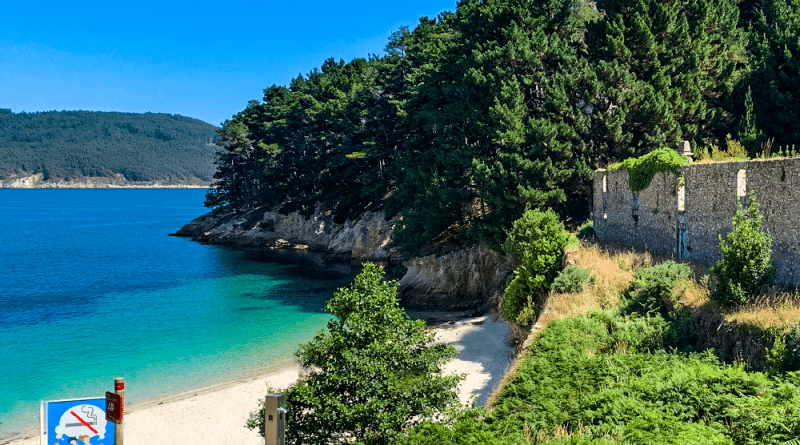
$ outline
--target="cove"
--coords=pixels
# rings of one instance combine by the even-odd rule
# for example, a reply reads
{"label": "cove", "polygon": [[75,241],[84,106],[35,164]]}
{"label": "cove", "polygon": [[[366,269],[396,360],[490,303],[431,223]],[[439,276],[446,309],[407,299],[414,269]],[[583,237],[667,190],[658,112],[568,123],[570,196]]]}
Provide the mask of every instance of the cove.
{"label": "cove", "polygon": [[187,189],[57,190],[0,190],[0,345],[0,442],[26,434],[38,424],[39,401],[78,397],[97,397],[109,390],[114,377],[126,377],[126,398],[131,405],[276,369],[291,359],[298,345],[309,340],[330,318],[322,309],[334,290],[349,283],[357,271],[346,264],[328,263],[322,255],[302,251],[234,249],[230,247],[206,245],[167,235],[203,213],[204,190]]}

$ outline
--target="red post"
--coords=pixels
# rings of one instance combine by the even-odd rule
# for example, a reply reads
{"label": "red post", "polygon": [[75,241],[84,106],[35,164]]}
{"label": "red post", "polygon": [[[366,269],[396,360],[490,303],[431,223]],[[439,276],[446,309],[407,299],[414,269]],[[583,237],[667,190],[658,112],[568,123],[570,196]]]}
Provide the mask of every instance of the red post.
{"label": "red post", "polygon": [[[125,390],[124,378],[115,378],[114,383],[114,388],[116,394],[120,395],[121,399],[124,400],[124,388]],[[123,445],[123,423],[119,423],[115,425],[115,438],[114,445]],[[124,413],[124,409],[122,406],[121,408]]]}

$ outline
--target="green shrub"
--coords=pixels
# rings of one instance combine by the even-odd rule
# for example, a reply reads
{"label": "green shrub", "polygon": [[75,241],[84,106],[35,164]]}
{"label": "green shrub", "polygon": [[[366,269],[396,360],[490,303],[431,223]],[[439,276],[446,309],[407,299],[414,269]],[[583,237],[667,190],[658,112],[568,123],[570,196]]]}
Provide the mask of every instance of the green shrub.
{"label": "green shrub", "polygon": [[738,141],[729,134],[726,137],[725,144],[728,149],[722,149],[717,145],[713,145],[709,148],[702,149],[699,153],[698,160],[727,161],[735,160],[744,161],[749,159],[748,153],[743,144]]}
{"label": "green shrub", "polygon": [[577,227],[576,231],[578,239],[588,239],[594,237],[595,232],[593,226],[593,220],[588,220]]}
{"label": "green shrub", "polygon": [[[502,247],[518,266],[509,278],[505,292],[503,316],[509,320],[516,320],[523,309],[531,305],[535,295],[548,288],[559,271],[561,256],[570,236],[556,214],[550,209],[544,211],[538,210],[526,210],[521,218],[514,222],[512,229]],[[522,320],[522,325],[526,327],[530,321]]]}
{"label": "green shrub", "polygon": [[758,211],[759,207],[752,193],[747,211],[737,202],[737,211],[732,220],[732,230],[727,236],[727,242],[720,237],[719,248],[723,257],[711,268],[710,274],[716,283],[710,298],[725,307],[729,307],[746,303],[762,289],[771,279],[774,273],[771,251],[772,237],[762,229],[761,224],[762,218]]}
{"label": "green shrub", "polygon": [[588,269],[584,269],[574,265],[570,265],[560,272],[558,276],[554,280],[551,286],[551,290],[564,293],[574,293],[581,292],[587,283],[593,284],[597,278],[593,276]]}
{"label": "green shrub", "polygon": [[787,361],[786,367],[790,370],[795,371],[800,369],[800,325],[794,324],[791,327],[785,336],[785,342]]}
{"label": "green shrub", "polygon": [[734,445],[733,440],[714,428],[701,423],[687,423],[678,418],[655,411],[650,411],[639,417],[632,419],[626,426],[624,435],[626,442],[636,444],[691,445]]}
{"label": "green shrub", "polygon": [[651,267],[639,269],[634,273],[635,280],[632,286],[633,290],[630,294],[632,298],[627,310],[647,314],[666,313],[664,304],[671,297],[673,290],[679,279],[691,276],[692,272],[688,265],[669,260],[665,262]]}
{"label": "green shrub", "polygon": [[[441,375],[440,366],[457,353],[451,345],[434,344],[434,334],[426,329],[424,322],[411,320],[400,307],[396,296],[397,281],[383,281],[383,268],[367,262],[350,287],[338,289],[325,307],[334,317],[328,322],[326,330],[320,330],[310,342],[301,345],[296,355],[300,362],[308,371],[303,379],[290,387],[286,393],[287,415],[287,443],[349,443],[352,437],[361,445],[385,444],[401,434],[403,429],[413,420],[423,419],[443,411],[458,400],[455,389],[460,377]],[[258,412],[252,415],[247,427],[261,428],[263,423]]]}
{"label": "green shrub", "polygon": [[776,335],[773,344],[772,348],[767,348],[766,357],[766,362],[770,371],[775,372],[779,372],[788,371],[790,360],[784,339],[780,335]]}
{"label": "green shrub", "polygon": [[638,158],[628,158],[615,168],[626,169],[629,175],[629,187],[632,192],[636,193],[645,189],[649,186],[656,173],[666,172],[670,172],[675,175],[679,182],[682,181],[682,174],[679,169],[680,167],[688,164],[688,160],[684,157],[680,155],[674,150],[667,148],[660,148],[653,151]]}

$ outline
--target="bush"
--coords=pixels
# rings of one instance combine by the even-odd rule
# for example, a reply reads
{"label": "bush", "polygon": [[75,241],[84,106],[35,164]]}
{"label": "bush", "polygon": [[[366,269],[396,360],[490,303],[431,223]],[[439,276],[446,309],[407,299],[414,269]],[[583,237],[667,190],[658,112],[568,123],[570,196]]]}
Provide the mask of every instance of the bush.
{"label": "bush", "polygon": [[633,311],[645,314],[666,313],[664,303],[671,297],[673,290],[679,279],[691,276],[692,272],[688,265],[669,260],[663,263],[650,267],[637,270],[634,274],[635,280],[632,286],[633,290],[631,294],[632,300],[628,307],[628,311]]}
{"label": "bush", "polygon": [[758,211],[759,207],[751,192],[749,205],[747,210],[737,203],[737,212],[732,221],[732,230],[727,236],[727,242],[720,237],[719,248],[723,257],[712,267],[710,274],[715,283],[711,298],[718,303],[725,307],[729,307],[746,303],[762,289],[771,279],[774,273],[774,269],[771,254],[772,237],[761,228],[762,218]]}
{"label": "bush", "polygon": [[588,269],[584,269],[574,265],[570,265],[560,272],[558,276],[554,280],[551,286],[551,290],[564,293],[574,293],[581,292],[587,283],[587,282],[593,284],[597,279],[592,275]]}
{"label": "bush", "polygon": [[578,239],[588,239],[594,237],[595,232],[593,226],[593,220],[589,220],[579,225],[576,231]]}
{"label": "bush", "polygon": [[638,158],[628,158],[615,168],[626,169],[629,174],[629,187],[632,192],[636,193],[646,189],[650,184],[656,173],[669,172],[674,174],[680,183],[683,179],[679,168],[688,164],[688,160],[684,157],[678,154],[675,150],[667,148],[660,148]]}
{"label": "bush", "polygon": [[722,149],[717,145],[713,145],[709,148],[702,149],[699,153],[698,160],[726,161],[731,160],[748,160],[749,158],[747,151],[742,143],[732,138],[730,134],[727,134],[725,142],[727,149]]}
{"label": "bush", "polygon": [[800,326],[796,324],[792,325],[785,337],[786,358],[787,362],[785,366],[788,369],[793,371],[800,370]]}
{"label": "bush", "polygon": [[535,210],[527,210],[522,217],[513,223],[512,229],[502,247],[518,267],[509,278],[505,292],[503,316],[507,319],[516,321],[526,328],[533,318],[528,310],[527,320],[516,320],[525,307],[530,310],[533,303],[533,296],[548,288],[559,271],[561,256],[570,236],[556,214],[549,208],[547,211]]}
{"label": "bush", "polygon": [[[325,307],[335,317],[328,322],[327,331],[319,331],[312,341],[301,346],[297,354],[301,364],[309,370],[305,379],[290,387],[286,395],[287,411],[287,443],[351,443],[353,438],[359,444],[386,444],[414,420],[420,420],[442,411],[458,400],[454,390],[460,377],[440,375],[439,367],[456,353],[450,345],[433,344],[434,334],[427,331],[423,320],[411,321],[399,306],[396,295],[397,282],[382,282],[383,269],[368,262],[349,288],[339,289]],[[258,413],[254,413],[248,426],[259,427]]]}

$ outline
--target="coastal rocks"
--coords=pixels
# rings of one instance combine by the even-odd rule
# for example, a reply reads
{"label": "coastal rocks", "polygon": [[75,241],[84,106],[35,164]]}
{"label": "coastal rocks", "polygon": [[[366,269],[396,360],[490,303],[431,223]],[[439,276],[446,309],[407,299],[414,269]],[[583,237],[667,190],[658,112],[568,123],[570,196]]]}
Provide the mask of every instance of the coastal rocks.
{"label": "coastal rocks", "polygon": [[335,223],[331,212],[317,206],[314,213],[307,218],[295,211],[286,215],[270,210],[261,208],[238,214],[216,215],[212,212],[196,219],[179,230],[173,235],[189,237],[202,243],[270,247],[283,247],[306,248],[317,251],[323,251],[342,258],[348,258],[353,262],[370,261],[381,264],[388,264],[393,257],[394,247],[391,235],[393,230],[394,222],[385,220],[383,212],[366,212],[357,220],[348,220],[341,224]]}
{"label": "coastal rocks", "polygon": [[457,248],[449,252],[410,259],[405,264],[408,272],[400,279],[398,292],[402,301],[406,304],[423,307],[435,307],[448,310],[477,309],[484,312],[497,307],[507,278],[513,269],[510,259],[490,249],[483,242],[472,246]]}
{"label": "coastal rocks", "polygon": [[130,181],[120,174],[114,174],[107,176],[85,177],[68,179],[62,178],[45,178],[43,173],[32,174],[22,173],[8,176],[0,180],[0,188],[13,188],[17,189],[40,188],[63,189],[128,188],[208,188],[208,182],[197,178],[174,180],[142,181]]}
{"label": "coastal rocks", "polygon": [[2,180],[0,180],[0,188],[34,188],[39,187],[44,175],[40,173],[39,174],[29,175],[13,175]]}
{"label": "coastal rocks", "polygon": [[[394,220],[386,221],[383,212],[366,212],[358,218],[339,224],[334,222],[331,212],[318,206],[309,218],[294,212],[284,215],[269,209],[261,208],[238,214],[207,214],[196,219],[173,235],[193,238],[200,243],[276,248],[305,248],[328,253],[333,258],[348,260],[356,264],[369,261],[384,265],[396,264],[401,258],[392,238]],[[476,314],[494,311],[498,306],[506,279],[513,269],[508,258],[481,243],[466,247],[455,245],[436,253],[410,259],[404,263],[408,272],[400,279],[398,294],[403,304],[409,307],[430,308],[445,310],[469,310]]]}

